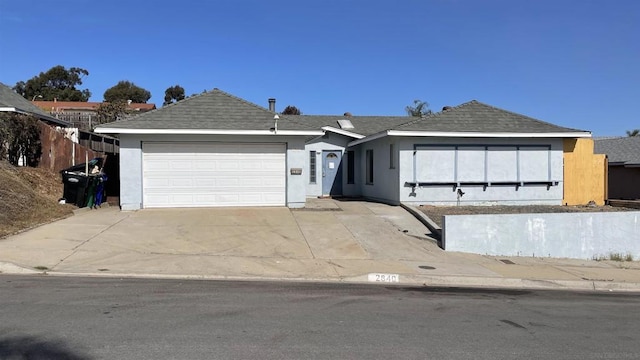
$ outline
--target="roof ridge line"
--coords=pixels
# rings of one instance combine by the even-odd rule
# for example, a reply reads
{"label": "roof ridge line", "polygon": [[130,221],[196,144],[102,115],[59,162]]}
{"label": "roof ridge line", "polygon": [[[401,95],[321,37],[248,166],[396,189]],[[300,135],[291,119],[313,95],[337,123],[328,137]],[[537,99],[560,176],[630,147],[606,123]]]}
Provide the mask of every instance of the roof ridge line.
{"label": "roof ridge line", "polygon": [[[559,127],[560,125],[555,124],[535,118],[509,110],[504,109],[491,105],[478,101],[474,100],[472,100],[479,104],[486,106],[490,108],[508,113],[518,116],[520,116],[534,121],[548,125]],[[565,128],[577,131],[585,132],[585,130],[583,130],[562,126],[560,127],[565,127]],[[591,131],[586,131],[589,132]]]}
{"label": "roof ridge line", "polygon": [[211,92],[211,93],[216,92],[218,92],[231,98],[235,99],[252,106],[270,113],[276,114],[280,115],[276,112],[273,112],[268,109],[257,104],[244,99],[227,92],[222,90],[218,88],[214,88]]}
{"label": "roof ridge line", "polygon": [[429,118],[436,118],[443,114],[445,111],[449,111],[463,107],[473,103],[480,103],[476,100],[471,100],[464,103],[455,106],[451,106],[446,110],[442,110],[437,112],[433,112],[424,116],[416,117],[418,116],[408,116],[412,119],[405,123],[400,124],[395,126],[394,128],[398,128],[403,126],[412,125],[423,121]]}

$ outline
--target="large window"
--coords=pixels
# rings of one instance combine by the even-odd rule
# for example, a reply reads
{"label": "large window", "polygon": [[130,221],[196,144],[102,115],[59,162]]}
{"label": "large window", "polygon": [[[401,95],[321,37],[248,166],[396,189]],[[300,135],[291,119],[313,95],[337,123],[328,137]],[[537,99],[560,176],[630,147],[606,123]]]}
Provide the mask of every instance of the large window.
{"label": "large window", "polygon": [[374,150],[370,149],[366,151],[366,184],[372,185],[373,183],[373,177],[374,171],[373,166],[374,162],[373,157],[373,151]]}
{"label": "large window", "polygon": [[355,160],[355,152],[353,151],[347,151],[347,184],[354,184]]}
{"label": "large window", "polygon": [[316,183],[316,152],[314,151],[310,151],[309,156],[309,163],[310,167],[309,171],[310,177],[309,179],[310,183]]}

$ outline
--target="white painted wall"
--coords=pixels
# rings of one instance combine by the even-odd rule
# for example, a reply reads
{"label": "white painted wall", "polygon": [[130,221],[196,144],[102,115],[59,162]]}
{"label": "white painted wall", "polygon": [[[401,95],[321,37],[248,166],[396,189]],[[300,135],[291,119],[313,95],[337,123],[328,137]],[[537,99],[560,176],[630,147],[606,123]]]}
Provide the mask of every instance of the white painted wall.
{"label": "white painted wall", "polygon": [[[400,165],[397,158],[398,148],[400,144],[397,137],[385,137],[358,145],[359,161],[356,165],[357,182],[360,186],[360,195],[378,201],[395,205],[399,204],[400,200],[399,186],[399,177]],[[366,184],[366,150],[373,150],[373,184]],[[395,168],[390,168],[390,144],[394,143],[395,153]]]}
{"label": "white painted wall", "polygon": [[[136,210],[142,208],[142,151],[141,144],[146,141],[181,142],[197,141],[206,142],[234,142],[238,143],[249,142],[274,143],[287,143],[286,165],[287,177],[287,196],[286,203],[288,207],[304,207],[306,196],[306,185],[304,180],[305,168],[305,148],[303,136],[235,136],[213,135],[147,135],[121,134],[120,139],[120,201],[122,210]],[[303,175],[291,175],[291,168],[303,168]]]}
{"label": "white painted wall", "polygon": [[443,248],[448,251],[457,251],[498,256],[528,256],[589,259],[596,257],[607,257],[612,254],[631,254],[634,259],[640,259],[640,211],[627,212],[568,213],[552,214],[469,215],[444,216],[443,237]]}

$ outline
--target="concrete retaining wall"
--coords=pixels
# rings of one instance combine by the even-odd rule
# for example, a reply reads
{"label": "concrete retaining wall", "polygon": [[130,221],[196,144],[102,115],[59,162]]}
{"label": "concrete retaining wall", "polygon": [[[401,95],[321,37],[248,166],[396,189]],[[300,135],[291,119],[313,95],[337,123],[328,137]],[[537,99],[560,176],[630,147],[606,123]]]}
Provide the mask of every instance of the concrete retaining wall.
{"label": "concrete retaining wall", "polygon": [[626,212],[563,213],[496,215],[458,215],[444,216],[442,245],[445,250],[492,255],[515,256],[530,256],[587,259],[614,254],[632,254],[635,260],[640,259],[640,211]]}

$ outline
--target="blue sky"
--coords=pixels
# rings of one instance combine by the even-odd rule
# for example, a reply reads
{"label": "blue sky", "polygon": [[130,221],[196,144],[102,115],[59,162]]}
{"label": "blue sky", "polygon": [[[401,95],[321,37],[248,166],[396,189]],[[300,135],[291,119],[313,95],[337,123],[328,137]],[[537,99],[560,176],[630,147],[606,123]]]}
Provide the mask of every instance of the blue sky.
{"label": "blue sky", "polygon": [[81,86],[92,91],[92,101],[101,101],[104,91],[121,80],[129,80],[152,92],[151,101],[161,106],[166,88],[178,84],[185,88],[187,95],[217,88],[266,107],[268,97],[277,97],[277,111],[293,104],[308,114],[400,115],[415,98],[427,101],[434,112],[446,105],[456,105],[473,99],[563,126],[589,130],[596,136],[625,135],[626,130],[640,128],[640,1],[538,0],[384,0],[274,0],[94,1],[88,0],[28,1],[0,0],[0,82],[12,86],[18,81],[28,79],[56,65],[86,68],[90,74]]}

